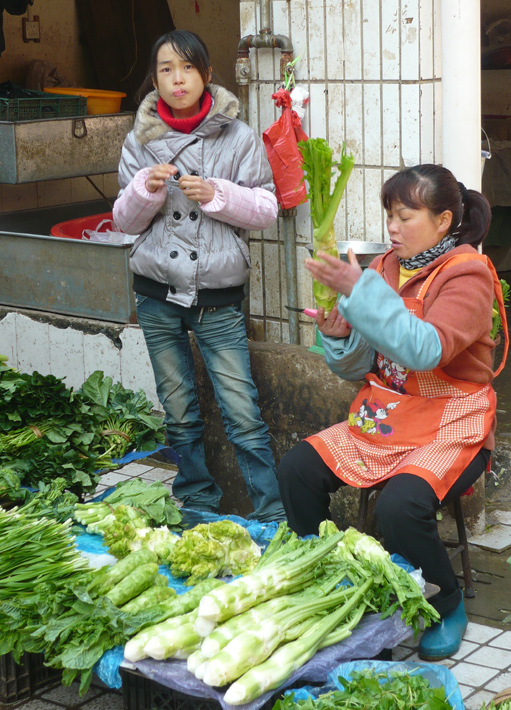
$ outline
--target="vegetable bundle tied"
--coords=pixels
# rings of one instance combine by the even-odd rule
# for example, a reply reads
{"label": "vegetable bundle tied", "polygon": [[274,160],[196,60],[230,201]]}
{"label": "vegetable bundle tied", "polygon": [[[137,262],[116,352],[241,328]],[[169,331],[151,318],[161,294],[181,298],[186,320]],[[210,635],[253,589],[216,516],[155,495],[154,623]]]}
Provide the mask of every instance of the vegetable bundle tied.
{"label": "vegetable bundle tied", "polygon": [[[338,256],[334,226],[334,220],[348,180],[354,165],[354,157],[347,153],[345,144],[342,145],[341,158],[339,162],[333,162],[333,152],[326,140],[321,138],[311,139],[297,143],[303,159],[302,169],[309,186],[308,198],[310,205],[310,211],[314,230],[313,235],[314,259],[318,251],[323,251],[333,256]],[[318,307],[324,307],[326,314],[332,309],[336,302],[337,294],[334,290],[314,280],[313,285],[313,292]],[[333,193],[330,192],[332,179],[338,170]]]}

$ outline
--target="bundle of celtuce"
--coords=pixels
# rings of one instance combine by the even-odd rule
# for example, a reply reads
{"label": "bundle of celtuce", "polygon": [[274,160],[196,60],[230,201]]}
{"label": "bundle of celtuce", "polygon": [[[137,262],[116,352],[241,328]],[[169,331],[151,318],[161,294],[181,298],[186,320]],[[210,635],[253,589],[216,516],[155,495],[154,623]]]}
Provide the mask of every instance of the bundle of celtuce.
{"label": "bundle of celtuce", "polygon": [[144,630],[127,644],[125,651],[126,659],[134,661],[146,657],[158,659],[187,658],[188,669],[207,684],[216,687],[228,686],[224,702],[234,705],[244,704],[281,685],[298,668],[305,663],[320,649],[342,641],[350,635],[365,613],[372,611],[388,616],[400,605],[403,619],[417,629],[420,616],[426,626],[440,617],[424,598],[418,585],[408,574],[392,563],[388,555],[373,539],[356,531],[339,532],[331,522],[321,525],[320,537],[304,540],[289,532],[286,524],[281,524],[274,539],[252,573],[215,588],[202,596],[197,608],[177,619],[173,618]]}

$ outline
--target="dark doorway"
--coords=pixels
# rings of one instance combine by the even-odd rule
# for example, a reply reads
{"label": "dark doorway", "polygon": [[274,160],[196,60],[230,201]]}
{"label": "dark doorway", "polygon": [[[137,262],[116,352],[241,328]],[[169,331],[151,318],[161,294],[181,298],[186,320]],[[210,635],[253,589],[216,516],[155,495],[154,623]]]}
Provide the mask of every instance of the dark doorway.
{"label": "dark doorway", "polygon": [[127,95],[122,104],[122,110],[136,110],[135,96],[146,75],[148,66],[151,47],[158,37],[175,28],[168,5],[167,0],[76,0],[81,34],[90,52],[93,66],[96,74],[97,88],[107,90],[124,91]]}

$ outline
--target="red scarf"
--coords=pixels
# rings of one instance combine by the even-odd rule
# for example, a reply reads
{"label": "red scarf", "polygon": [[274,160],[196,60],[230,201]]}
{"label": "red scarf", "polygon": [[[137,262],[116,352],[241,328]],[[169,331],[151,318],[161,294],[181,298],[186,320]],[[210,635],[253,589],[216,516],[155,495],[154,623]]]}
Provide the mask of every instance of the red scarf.
{"label": "red scarf", "polygon": [[200,124],[210,111],[212,104],[212,96],[208,91],[204,91],[201,100],[201,107],[199,113],[189,118],[175,118],[169,105],[160,97],[157,103],[157,112],[160,118],[172,128],[180,132],[187,134],[191,133]]}

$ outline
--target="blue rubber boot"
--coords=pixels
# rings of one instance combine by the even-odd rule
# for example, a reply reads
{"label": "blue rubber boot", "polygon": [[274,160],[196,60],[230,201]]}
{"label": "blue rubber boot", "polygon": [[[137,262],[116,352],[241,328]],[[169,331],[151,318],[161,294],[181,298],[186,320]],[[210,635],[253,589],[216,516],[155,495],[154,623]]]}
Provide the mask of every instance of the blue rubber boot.
{"label": "blue rubber boot", "polygon": [[419,644],[419,657],[424,660],[431,661],[437,661],[448,657],[456,653],[459,648],[468,623],[463,600],[461,600],[457,607],[442,617],[440,622],[433,624],[425,630]]}

